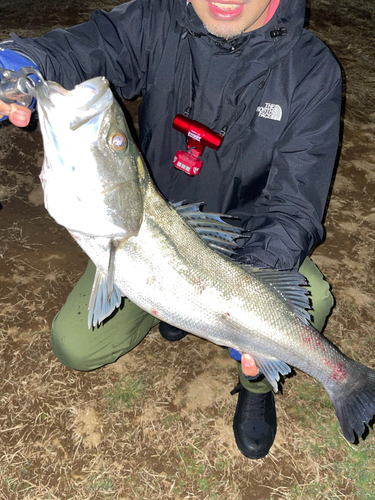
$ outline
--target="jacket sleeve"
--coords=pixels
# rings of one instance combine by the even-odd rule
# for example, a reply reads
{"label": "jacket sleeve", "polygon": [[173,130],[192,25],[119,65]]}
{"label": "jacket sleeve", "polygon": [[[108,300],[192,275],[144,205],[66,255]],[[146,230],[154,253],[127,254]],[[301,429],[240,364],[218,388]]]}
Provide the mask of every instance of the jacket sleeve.
{"label": "jacket sleeve", "polygon": [[275,149],[267,183],[261,194],[253,204],[251,216],[245,221],[245,226],[249,233],[249,237],[244,246],[238,253],[238,260],[254,265],[284,269],[297,270],[311,249],[320,242],[324,234],[322,223],[338,148],[340,124],[341,92],[341,72],[335,60],[331,57],[332,66],[326,73],[326,82],[321,74],[318,85],[312,74],[308,75],[295,91],[288,123]]}
{"label": "jacket sleeve", "polygon": [[49,80],[56,81],[68,89],[72,89],[76,84],[96,76],[105,76],[125,98],[130,98],[140,93],[146,82],[146,65],[147,55],[152,48],[146,48],[151,36],[151,25],[154,21],[155,13],[150,0],[123,3],[109,13],[99,10],[94,11],[89,21],[68,29],[56,29],[36,39],[21,38],[12,33],[12,40],[6,41],[4,47],[17,51],[33,60],[45,77]]}

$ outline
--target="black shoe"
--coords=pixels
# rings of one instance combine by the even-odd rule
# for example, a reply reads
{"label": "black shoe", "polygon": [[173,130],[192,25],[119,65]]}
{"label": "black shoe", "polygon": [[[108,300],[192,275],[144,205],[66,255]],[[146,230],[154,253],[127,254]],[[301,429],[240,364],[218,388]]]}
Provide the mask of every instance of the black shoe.
{"label": "black shoe", "polygon": [[234,436],[238,447],[242,454],[251,459],[261,459],[267,455],[275,439],[277,427],[276,420],[276,412],[274,398],[272,391],[260,394],[247,391],[240,382],[230,394],[239,393],[237,405],[233,423]]}
{"label": "black shoe", "polygon": [[159,330],[162,337],[167,340],[172,341],[178,341],[184,338],[188,333],[175,327],[163,322],[159,322]]}

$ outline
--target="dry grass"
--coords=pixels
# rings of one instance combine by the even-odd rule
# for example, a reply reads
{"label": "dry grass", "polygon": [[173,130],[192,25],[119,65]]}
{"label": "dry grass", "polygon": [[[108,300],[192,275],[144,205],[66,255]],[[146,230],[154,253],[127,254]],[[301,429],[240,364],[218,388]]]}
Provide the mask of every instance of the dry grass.
{"label": "dry grass", "polygon": [[[321,386],[301,372],[285,381],[283,393],[277,396],[279,427],[275,444],[267,458],[254,462],[243,458],[235,446],[232,429],[235,400],[229,393],[236,381],[236,370],[224,349],[190,336],[176,344],[163,341],[156,327],[135,350],[115,363],[89,373],[76,372],[59,364],[50,350],[50,323],[85,266],[86,258],[64,230],[51,220],[41,205],[38,177],[41,160],[41,143],[38,131],[25,131],[0,124],[0,194],[3,206],[0,221],[0,371],[0,500],[130,499],[202,499],[216,500],[323,499],[374,500],[374,476],[375,442],[374,431],[357,446],[350,445],[341,436],[331,403]],[[371,17],[366,12],[372,5],[369,1],[347,0],[333,7],[324,0],[315,0],[312,6],[311,29],[330,45],[343,66],[347,80],[345,123],[341,158],[326,219],[327,239],[313,256],[331,284],[337,302],[325,333],[349,355],[375,368],[374,283],[375,275],[375,196],[374,104],[373,33]],[[7,0],[4,5],[9,7],[9,23],[1,20],[0,31],[17,30],[19,34],[36,35],[48,28],[81,22],[97,4],[81,3],[79,9],[72,3],[55,0],[37,10],[38,1],[17,3],[17,8]],[[20,22],[19,8],[29,9]],[[100,6],[113,6],[101,1]]]}

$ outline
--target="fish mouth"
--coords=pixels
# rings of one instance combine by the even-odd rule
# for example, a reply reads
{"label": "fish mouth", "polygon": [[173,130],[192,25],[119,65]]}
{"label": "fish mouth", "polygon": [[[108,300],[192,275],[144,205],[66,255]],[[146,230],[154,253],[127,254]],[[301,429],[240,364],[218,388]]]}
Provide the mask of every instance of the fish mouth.
{"label": "fish mouth", "polygon": [[34,96],[37,100],[39,105],[43,110],[47,110],[52,111],[55,107],[52,99],[54,94],[58,94],[62,95],[69,96],[70,92],[65,89],[61,86],[55,82],[48,81],[44,81],[43,84],[35,86],[34,91]]}
{"label": "fish mouth", "polygon": [[76,86],[72,92],[82,94],[81,98],[85,99],[85,95],[87,99],[77,110],[77,115],[75,119],[71,121],[70,128],[72,131],[77,129],[107,109],[113,103],[113,95],[109,88],[109,81],[104,77],[97,77]]}
{"label": "fish mouth", "polygon": [[50,122],[49,117],[59,105],[63,102],[64,106],[60,108],[65,110],[74,118],[70,120],[70,129],[74,131],[106,110],[111,104],[113,99],[108,80],[104,77],[97,77],[80,84],[70,91],[63,88],[62,86],[55,82],[48,81],[36,88],[35,92],[38,103],[48,121]]}

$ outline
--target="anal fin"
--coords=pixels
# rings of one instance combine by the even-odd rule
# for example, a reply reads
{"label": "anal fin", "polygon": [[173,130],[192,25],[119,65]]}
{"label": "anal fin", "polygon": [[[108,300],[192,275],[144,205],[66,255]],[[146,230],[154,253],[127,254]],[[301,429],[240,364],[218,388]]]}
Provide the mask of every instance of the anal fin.
{"label": "anal fin", "polygon": [[271,357],[266,358],[258,355],[253,355],[256,364],[261,373],[263,373],[272,386],[276,393],[278,390],[278,382],[280,379],[280,375],[287,375],[291,370],[290,366],[284,362],[275,358]]}

